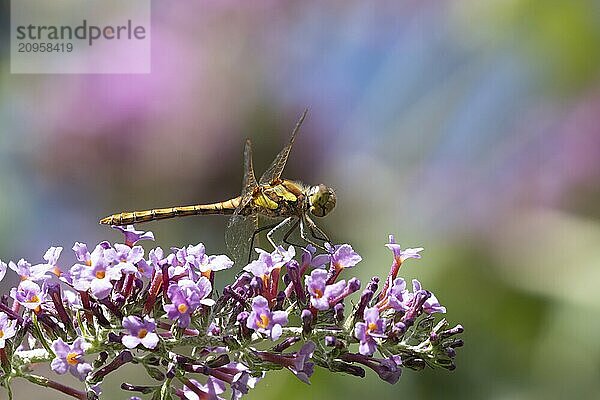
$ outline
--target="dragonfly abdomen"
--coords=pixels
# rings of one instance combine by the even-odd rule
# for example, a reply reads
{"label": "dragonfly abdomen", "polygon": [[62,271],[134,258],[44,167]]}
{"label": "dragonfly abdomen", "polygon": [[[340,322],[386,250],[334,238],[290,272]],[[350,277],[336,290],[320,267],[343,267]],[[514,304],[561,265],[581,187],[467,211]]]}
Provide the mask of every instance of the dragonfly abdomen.
{"label": "dragonfly abdomen", "polygon": [[140,211],[118,213],[104,218],[100,220],[100,224],[111,225],[125,225],[179,217],[197,215],[227,215],[232,214],[240,203],[240,197],[221,202],[207,204],[162,208]]}

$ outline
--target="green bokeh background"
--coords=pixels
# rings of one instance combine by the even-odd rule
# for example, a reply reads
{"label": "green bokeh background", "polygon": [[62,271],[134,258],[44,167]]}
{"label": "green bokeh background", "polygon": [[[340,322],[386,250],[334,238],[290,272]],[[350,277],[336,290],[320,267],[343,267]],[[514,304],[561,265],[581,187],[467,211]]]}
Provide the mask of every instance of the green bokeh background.
{"label": "green bokeh background", "polygon": [[[309,105],[310,113],[285,170],[288,178],[332,185],[338,193],[338,208],[321,223],[336,242],[349,242],[365,259],[354,271],[364,284],[371,276],[387,274],[391,254],[383,245],[392,232],[404,247],[425,247],[422,260],[407,262],[401,273],[406,279],[418,278],[448,309],[449,322],[464,324],[466,346],[458,351],[457,370],[406,371],[397,386],[388,385],[369,373],[365,380],[317,371],[308,387],[286,372],[270,373],[248,397],[252,399],[363,398],[530,399],[595,398],[600,392],[599,295],[600,267],[600,7],[597,1],[520,0],[462,1],[305,2],[231,0],[222,2],[155,1],[152,5],[152,74],[143,75],[11,75],[6,34],[0,64],[0,258],[4,261],[25,258],[36,263],[51,244],[70,248],[74,242],[119,241],[119,234],[96,224],[99,218],[115,211],[219,200],[239,193],[243,139],[250,136],[255,144],[255,169],[262,171],[282,146],[301,111]],[[188,219],[147,224],[163,248],[204,241],[210,253],[224,252],[223,231],[227,221],[219,218]],[[118,387],[121,381],[144,382],[138,370],[129,367],[104,384],[106,398],[128,398]],[[16,399],[58,399],[58,395],[20,383],[15,385]],[[9,25],[9,4],[4,0],[0,14],[4,27]],[[4,291],[14,282],[9,277],[1,284]],[[66,250],[63,263],[75,262]],[[228,277],[218,276],[221,287]]]}

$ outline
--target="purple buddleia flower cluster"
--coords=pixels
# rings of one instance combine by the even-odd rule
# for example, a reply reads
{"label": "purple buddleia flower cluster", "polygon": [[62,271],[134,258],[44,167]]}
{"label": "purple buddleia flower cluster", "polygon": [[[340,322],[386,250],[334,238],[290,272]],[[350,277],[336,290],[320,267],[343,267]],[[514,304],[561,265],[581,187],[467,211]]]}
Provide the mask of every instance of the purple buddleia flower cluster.
{"label": "purple buddleia flower cluster", "polygon": [[[62,247],[50,247],[38,265],[22,259],[17,262],[0,263],[0,281],[12,270],[19,283],[0,297],[0,382],[11,399],[10,380],[19,377],[78,399],[100,398],[104,378],[126,364],[140,365],[157,384],[147,385],[123,382],[121,388],[131,393],[131,399],[201,399],[242,398],[270,370],[286,369],[303,382],[308,383],[316,367],[364,378],[366,366],[384,381],[396,384],[404,368],[419,370],[427,366],[454,369],[455,350],[464,343],[456,337],[464,329],[459,325],[449,329],[446,320],[435,316],[446,313],[446,308],[414,278],[410,287],[398,274],[405,260],[421,258],[422,248],[402,249],[391,236],[386,246],[393,252],[393,262],[385,282],[374,276],[361,292],[361,281],[349,275],[352,268],[359,268],[363,258],[349,245],[327,245],[318,253],[315,248],[278,247],[271,252],[256,248],[257,258],[241,268],[233,281],[217,291],[214,281],[219,272],[233,267],[234,263],[227,255],[208,255],[202,243],[164,251],[159,246],[146,252],[139,242],[154,239],[154,234],[129,227],[115,227],[125,235],[124,243],[102,242],[91,248],[80,242],[74,243],[72,260],[67,262]],[[32,373],[31,365],[46,361],[56,374],[70,374],[84,384],[79,389]]]}

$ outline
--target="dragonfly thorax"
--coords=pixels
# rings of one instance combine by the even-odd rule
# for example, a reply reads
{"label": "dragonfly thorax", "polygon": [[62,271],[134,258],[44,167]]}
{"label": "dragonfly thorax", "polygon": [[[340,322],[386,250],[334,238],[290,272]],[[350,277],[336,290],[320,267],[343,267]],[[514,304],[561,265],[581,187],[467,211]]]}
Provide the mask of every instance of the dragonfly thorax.
{"label": "dragonfly thorax", "polygon": [[336,202],[336,196],[334,190],[326,185],[321,184],[310,187],[308,194],[309,210],[314,216],[321,217],[325,216],[335,208]]}

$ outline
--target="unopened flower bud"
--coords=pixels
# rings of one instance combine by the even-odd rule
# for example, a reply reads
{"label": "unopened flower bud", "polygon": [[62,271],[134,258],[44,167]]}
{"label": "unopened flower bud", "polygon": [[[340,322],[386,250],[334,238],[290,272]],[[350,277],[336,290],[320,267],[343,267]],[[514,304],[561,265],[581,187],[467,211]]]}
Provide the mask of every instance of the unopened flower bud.
{"label": "unopened flower bud", "polygon": [[348,282],[347,287],[348,289],[347,290],[351,293],[353,293],[359,290],[360,288],[361,283],[360,282],[357,278],[353,277]]}
{"label": "unopened flower bud", "polygon": [[152,386],[145,386],[135,385],[127,383],[122,383],[121,385],[121,389],[128,391],[132,391],[139,392],[144,394],[148,394],[153,392],[157,389],[156,388]]}
{"label": "unopened flower bud", "polygon": [[310,310],[306,309],[302,311],[301,317],[303,329],[303,331],[305,334],[310,332],[312,329],[313,315]]}
{"label": "unopened flower bud", "polygon": [[290,347],[294,344],[298,342],[301,338],[297,336],[293,336],[295,337],[291,337],[287,338],[280,343],[273,347],[272,351],[275,352],[282,352],[286,349]]}
{"label": "unopened flower bud", "polygon": [[440,339],[444,339],[464,332],[464,330],[463,326],[459,324],[460,325],[457,325],[453,328],[443,331],[439,334]]}
{"label": "unopened flower bud", "polygon": [[236,318],[238,323],[241,336],[245,338],[250,338],[251,336],[251,332],[249,328],[247,326],[247,320],[249,316],[249,314],[247,311],[243,311],[238,314],[237,318]]}

